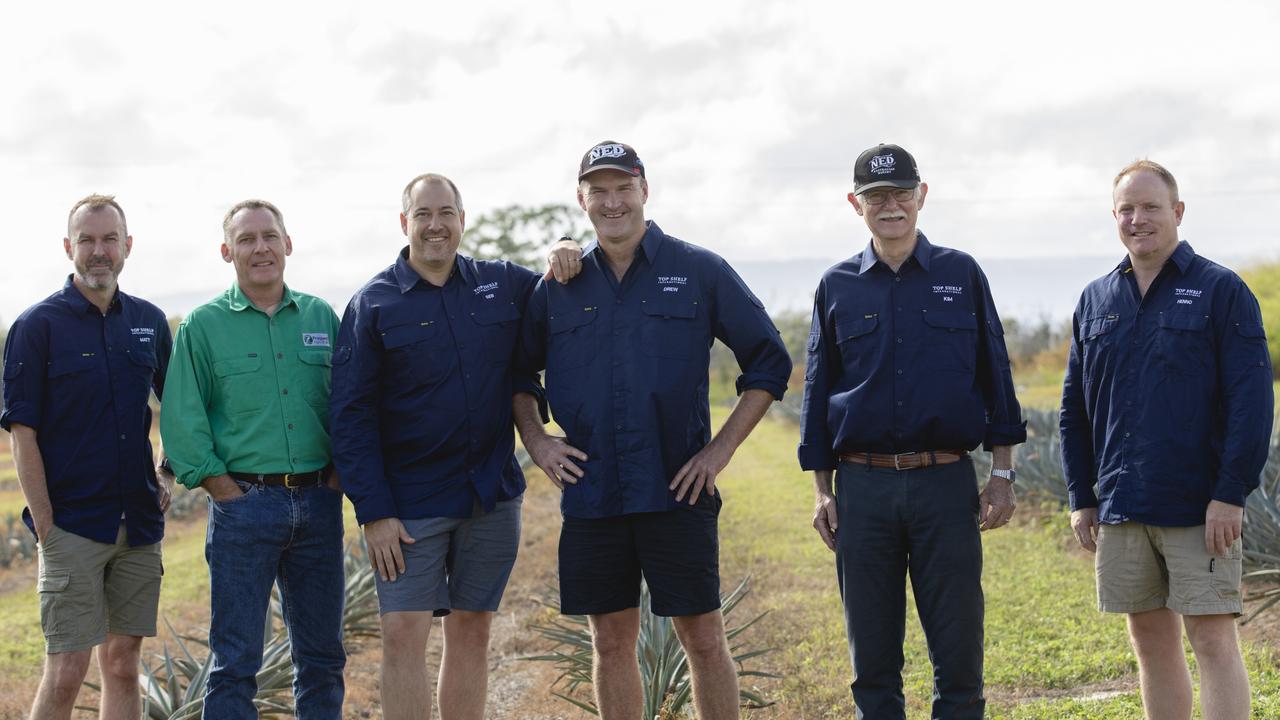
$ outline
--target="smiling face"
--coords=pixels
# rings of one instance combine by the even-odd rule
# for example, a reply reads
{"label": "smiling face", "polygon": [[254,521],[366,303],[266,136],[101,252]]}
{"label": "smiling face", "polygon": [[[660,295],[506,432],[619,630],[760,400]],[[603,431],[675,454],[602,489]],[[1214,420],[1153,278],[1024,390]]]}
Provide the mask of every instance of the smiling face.
{"label": "smiling face", "polygon": [[1137,170],[1121,177],[1115,186],[1113,194],[1113,215],[1117,222],[1119,236],[1135,264],[1162,264],[1175,251],[1178,241],[1177,231],[1186,206],[1175,198],[1173,189],[1157,174],[1150,170]]}
{"label": "smiling face", "polygon": [[221,250],[223,260],[234,265],[239,286],[243,292],[272,292],[282,287],[285,259],[292,251],[291,239],[285,234],[281,223],[272,211],[264,207],[248,207],[236,211],[229,221]]}
{"label": "smiling face", "polygon": [[[920,183],[910,197],[904,200],[896,197],[896,193],[884,190],[875,190],[861,196],[850,193],[847,198],[859,216],[863,217],[874,238],[882,243],[889,243],[909,241],[915,239],[918,214],[923,207],[928,189],[927,183]],[[882,201],[881,204],[871,204],[876,201]]]}
{"label": "smiling face", "polygon": [[647,201],[648,189],[646,179],[617,170],[605,169],[592,172],[580,180],[577,195],[578,202],[589,218],[601,243],[619,244],[637,240],[645,234],[644,206]]}
{"label": "smiling face", "polygon": [[74,212],[68,224],[68,237],[64,238],[64,249],[74,266],[74,280],[77,285],[88,290],[109,293],[116,289],[118,276],[131,249],[132,238],[126,234],[122,217],[111,206],[91,207],[85,204]]}
{"label": "smiling face", "polygon": [[442,272],[452,268],[465,226],[465,213],[459,206],[459,201],[449,184],[442,179],[428,178],[418,182],[410,190],[404,212],[400,216],[402,230],[408,238],[410,244],[409,259],[412,266],[435,273]]}

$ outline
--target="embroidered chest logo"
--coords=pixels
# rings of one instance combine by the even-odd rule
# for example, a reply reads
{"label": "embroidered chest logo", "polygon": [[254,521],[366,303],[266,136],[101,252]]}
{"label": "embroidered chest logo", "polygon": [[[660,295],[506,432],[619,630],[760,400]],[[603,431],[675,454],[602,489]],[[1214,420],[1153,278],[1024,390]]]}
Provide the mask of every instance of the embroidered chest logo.
{"label": "embroidered chest logo", "polygon": [[152,343],[156,331],[155,328],[147,327],[136,327],[131,329],[131,335],[137,339],[139,343]]}
{"label": "embroidered chest logo", "polygon": [[657,276],[657,284],[662,287],[662,292],[679,292],[681,286],[687,285],[688,278],[684,276]]}
{"label": "embroidered chest logo", "polygon": [[484,299],[489,300],[495,297],[494,291],[498,289],[499,283],[496,281],[475,287],[473,290],[473,295],[483,295]]}
{"label": "embroidered chest logo", "polygon": [[954,302],[954,297],[963,294],[963,287],[955,285],[934,285],[932,288],[934,294],[941,294],[943,302]]}
{"label": "embroidered chest logo", "polygon": [[1194,304],[1194,300],[1202,297],[1203,291],[1198,289],[1175,288],[1174,292],[1176,300],[1176,304],[1185,305],[1190,305]]}
{"label": "embroidered chest logo", "polygon": [[306,347],[330,347],[330,341],[328,333],[302,333],[302,343]]}

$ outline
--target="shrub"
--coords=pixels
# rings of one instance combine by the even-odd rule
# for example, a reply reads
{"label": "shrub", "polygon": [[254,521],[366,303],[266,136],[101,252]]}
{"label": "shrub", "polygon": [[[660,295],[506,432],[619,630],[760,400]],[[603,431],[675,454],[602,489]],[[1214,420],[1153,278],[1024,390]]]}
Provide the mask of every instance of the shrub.
{"label": "shrub", "polygon": [[[687,657],[675,633],[671,619],[652,614],[647,585],[641,585],[641,625],[637,649],[644,699],[644,717],[659,720],[673,720],[687,715],[692,697]],[[554,651],[524,660],[554,662],[560,673],[552,687],[564,683],[566,692],[571,693],[581,687],[590,687],[592,682],[592,642],[587,617],[566,615],[549,623],[533,625],[534,631],[555,643]],[[721,597],[731,655],[737,665],[739,678],[779,677],[771,673],[744,668],[747,661],[773,651],[771,649],[750,650],[745,642],[736,642],[741,634],[768,614],[763,612],[741,625],[729,626],[731,613],[749,593],[749,578],[744,578],[732,592]],[[750,708],[759,708],[771,705],[756,689],[743,686],[739,693],[743,705]],[[594,715],[599,714],[593,701],[584,702],[554,690],[552,694]],[[543,601],[544,605],[558,609],[554,601]]]}

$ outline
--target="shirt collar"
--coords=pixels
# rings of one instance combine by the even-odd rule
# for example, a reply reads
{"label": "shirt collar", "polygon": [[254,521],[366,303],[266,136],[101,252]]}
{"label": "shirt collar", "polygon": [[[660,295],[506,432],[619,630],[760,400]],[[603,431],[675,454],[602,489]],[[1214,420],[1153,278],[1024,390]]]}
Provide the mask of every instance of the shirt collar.
{"label": "shirt collar", "polygon": [[[402,294],[408,293],[420,282],[424,282],[422,277],[409,263],[409,246],[406,245],[400,252],[395,263],[393,272],[398,288]],[[477,275],[474,265],[475,261],[458,253],[455,257],[455,272],[468,287],[475,287],[477,280]]]}
{"label": "shirt collar", "polygon": [[[233,282],[230,292],[231,294],[229,305],[230,309],[234,311],[242,311],[252,308],[257,309],[253,303],[243,292],[239,286],[238,282]],[[277,311],[292,304],[296,304],[296,298],[287,284],[284,287],[280,303],[276,307]]]}
{"label": "shirt collar", "polygon": [[645,258],[652,263],[660,250],[664,241],[664,233],[654,221],[646,221],[646,232],[642,239],[639,247],[643,250]]}
{"label": "shirt collar", "polygon": [[[76,313],[85,313],[91,309],[97,312],[97,307],[83,295],[74,283],[74,274],[69,274],[63,289],[63,295],[64,299]],[[123,293],[117,288],[107,312],[115,312],[121,310],[121,305]]]}
{"label": "shirt collar", "polygon": [[[912,253],[917,262],[926,272],[929,270],[932,251],[932,247],[923,232],[917,231],[916,243]],[[875,252],[873,241],[869,241],[861,256],[861,261],[858,271],[859,275],[863,274],[876,265],[880,261]]]}
{"label": "shirt collar", "polygon": [[[1181,274],[1185,274],[1188,270],[1196,255],[1194,250],[1187,241],[1179,241],[1174,251],[1166,262],[1166,265],[1171,262],[1176,266]],[[1132,268],[1132,262],[1130,257],[1126,254],[1117,266],[1117,270],[1122,274],[1129,272]]]}

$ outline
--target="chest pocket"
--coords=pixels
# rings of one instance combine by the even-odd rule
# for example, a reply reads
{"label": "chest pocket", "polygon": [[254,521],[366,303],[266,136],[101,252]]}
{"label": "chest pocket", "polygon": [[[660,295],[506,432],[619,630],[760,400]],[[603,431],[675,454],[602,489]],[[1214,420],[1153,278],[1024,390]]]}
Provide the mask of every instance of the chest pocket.
{"label": "chest pocket", "polygon": [[1185,374],[1197,374],[1210,371],[1213,365],[1212,335],[1208,329],[1208,316],[1200,313],[1177,312],[1161,312],[1158,319],[1159,330],[1156,349],[1162,365],[1176,373]]}
{"label": "chest pocket", "polygon": [[846,376],[864,374],[869,367],[876,349],[878,318],[877,314],[836,322],[834,339],[840,352],[843,372]]}
{"label": "chest pocket", "polygon": [[266,399],[272,396],[274,389],[262,372],[262,359],[254,354],[241,357],[227,358],[213,362],[213,371],[218,391],[215,400],[229,416],[260,412],[265,406]]}
{"label": "chest pocket", "polygon": [[677,359],[687,359],[691,357],[698,337],[696,320],[698,305],[697,301],[662,297],[642,301],[641,349],[643,353],[650,356]]}
{"label": "chest pocket", "polygon": [[69,354],[56,357],[49,362],[47,377],[51,382],[57,380],[56,384],[62,384],[75,381],[75,377],[95,368],[97,364],[94,354]]}
{"label": "chest pocket", "polygon": [[382,341],[387,354],[388,373],[384,379],[401,389],[414,388],[439,382],[445,378],[451,370],[453,353],[447,351],[442,345],[447,334],[436,321],[427,320],[388,327],[381,330]]}
{"label": "chest pocket", "polygon": [[977,348],[977,319],[972,311],[958,309],[954,310],[923,310],[922,314],[927,330],[922,350],[925,354],[925,366],[944,371],[973,372],[976,366]]}
{"label": "chest pocket", "polygon": [[1114,331],[1119,321],[1119,314],[1108,314],[1083,320],[1080,324],[1081,362],[1084,379],[1089,384],[1104,371],[1108,363],[1108,356],[1115,337]]}
{"label": "chest pocket", "polygon": [[593,359],[596,349],[596,317],[599,313],[597,307],[582,307],[584,308],[558,312],[548,317],[548,325],[549,333],[547,355],[547,370],[549,374],[583,366]]}
{"label": "chest pocket", "polygon": [[486,360],[494,365],[503,366],[509,365],[514,349],[519,327],[520,312],[513,302],[483,304],[470,314],[480,332]]}
{"label": "chest pocket", "polygon": [[305,384],[304,391],[304,397],[312,406],[322,409],[327,408],[330,388],[330,384],[332,360],[332,350],[312,349],[298,351],[298,359],[306,376],[301,381]]}

